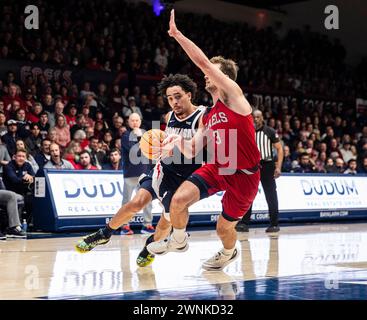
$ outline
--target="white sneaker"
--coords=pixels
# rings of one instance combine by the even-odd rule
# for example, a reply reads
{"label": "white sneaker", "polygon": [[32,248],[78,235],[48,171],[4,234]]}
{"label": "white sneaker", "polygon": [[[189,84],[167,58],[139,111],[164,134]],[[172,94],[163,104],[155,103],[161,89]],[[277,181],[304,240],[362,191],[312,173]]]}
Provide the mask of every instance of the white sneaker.
{"label": "white sneaker", "polygon": [[238,251],[236,247],[233,253],[231,256],[224,255],[222,251],[220,251],[214,255],[214,256],[203,263],[202,268],[209,271],[220,271],[224,269],[227,265],[235,260],[238,256]]}
{"label": "white sneaker", "polygon": [[151,242],[147,247],[147,250],[152,254],[159,255],[163,255],[169,252],[183,252],[187,251],[189,246],[188,241],[188,235],[187,232],[184,241],[180,243],[177,242],[172,235],[169,237],[163,240],[155,242]]}

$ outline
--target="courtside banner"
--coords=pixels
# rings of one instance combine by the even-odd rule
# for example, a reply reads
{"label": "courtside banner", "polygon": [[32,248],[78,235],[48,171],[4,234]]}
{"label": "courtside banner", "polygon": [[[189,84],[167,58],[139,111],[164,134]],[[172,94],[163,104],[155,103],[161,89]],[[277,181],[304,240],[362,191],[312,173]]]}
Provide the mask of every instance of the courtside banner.
{"label": "courtside banner", "polygon": [[[347,209],[367,209],[367,176],[363,175],[358,176],[348,175],[309,174],[305,175],[298,175],[288,174],[276,179],[279,205],[279,210],[283,212],[306,211],[334,210]],[[253,205],[254,211],[267,211],[267,204],[263,190],[260,184],[258,194]]]}
{"label": "courtside banner", "polygon": [[[276,180],[277,186],[280,212],[297,212],[341,210],[367,210],[367,176],[335,175],[323,175],[319,174],[305,175],[284,174]],[[71,171],[64,173],[60,172],[48,172],[47,176],[56,211],[58,217],[77,216],[113,216],[121,206],[123,195],[123,174],[112,174],[102,171],[72,173]],[[219,214],[221,210],[221,200],[224,193],[220,192],[191,206],[189,211],[193,214]],[[253,207],[253,212],[267,213],[268,209],[261,183]],[[156,199],[153,203],[153,214],[158,215],[163,211],[159,203]]]}

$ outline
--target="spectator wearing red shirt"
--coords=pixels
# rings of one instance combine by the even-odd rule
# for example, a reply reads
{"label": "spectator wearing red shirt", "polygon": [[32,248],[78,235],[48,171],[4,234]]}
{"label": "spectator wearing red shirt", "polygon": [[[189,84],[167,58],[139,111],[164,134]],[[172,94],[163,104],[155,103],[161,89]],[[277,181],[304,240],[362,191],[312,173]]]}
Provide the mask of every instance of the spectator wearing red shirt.
{"label": "spectator wearing red shirt", "polygon": [[76,119],[78,110],[76,104],[73,103],[68,106],[68,111],[66,115],[65,114],[67,125],[71,128],[77,123]]}
{"label": "spectator wearing red shirt", "polygon": [[[16,101],[18,102],[20,108],[25,109],[26,109],[25,104],[25,103],[18,93],[18,86],[14,84],[10,84],[9,87],[9,91],[8,95],[5,95],[2,99],[4,102],[4,110],[7,116],[11,111],[9,110],[11,110],[13,102]],[[15,111],[17,110],[12,110]]]}
{"label": "spectator wearing red shirt", "polygon": [[40,120],[40,116],[43,110],[41,103],[37,102],[31,107],[29,114],[28,112],[27,116],[27,120],[32,123],[38,123]]}
{"label": "spectator wearing red shirt", "polygon": [[98,61],[97,57],[92,57],[91,61],[86,65],[86,68],[92,70],[101,70],[103,69],[102,65],[99,64]]}
{"label": "spectator wearing red shirt", "polygon": [[60,90],[61,96],[61,100],[63,104],[67,105],[71,99],[70,95],[69,97],[68,94],[68,90],[66,86],[64,85],[62,85]]}
{"label": "spectator wearing red shirt", "polygon": [[30,87],[25,89],[23,101],[24,101],[24,107],[25,107],[27,112],[29,112],[35,104],[37,102],[34,99],[32,91],[32,90]]}
{"label": "spectator wearing red shirt", "polygon": [[89,152],[85,150],[80,153],[79,164],[76,164],[76,169],[81,170],[98,170],[98,168],[91,163],[91,156]]}

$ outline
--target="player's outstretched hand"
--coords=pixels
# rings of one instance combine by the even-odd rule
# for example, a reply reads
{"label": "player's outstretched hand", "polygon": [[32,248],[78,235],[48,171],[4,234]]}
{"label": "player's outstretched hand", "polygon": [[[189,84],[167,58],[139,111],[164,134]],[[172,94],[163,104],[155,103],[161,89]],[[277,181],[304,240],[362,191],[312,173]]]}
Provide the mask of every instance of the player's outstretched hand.
{"label": "player's outstretched hand", "polygon": [[152,151],[160,154],[160,159],[163,159],[172,156],[174,147],[180,143],[181,143],[182,136],[180,135],[174,134],[170,134],[164,139],[159,147],[152,146]]}
{"label": "player's outstretched hand", "polygon": [[171,11],[169,26],[168,34],[172,37],[175,37],[179,32],[176,26],[175,21],[175,13],[173,8]]}

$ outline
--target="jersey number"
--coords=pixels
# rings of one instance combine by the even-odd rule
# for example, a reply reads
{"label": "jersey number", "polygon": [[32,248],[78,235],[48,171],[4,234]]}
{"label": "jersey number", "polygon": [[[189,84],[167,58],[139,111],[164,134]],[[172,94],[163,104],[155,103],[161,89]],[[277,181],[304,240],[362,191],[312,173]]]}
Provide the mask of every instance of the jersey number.
{"label": "jersey number", "polygon": [[222,142],[221,138],[218,131],[216,129],[215,131],[214,129],[213,134],[215,141],[216,144],[221,144]]}

